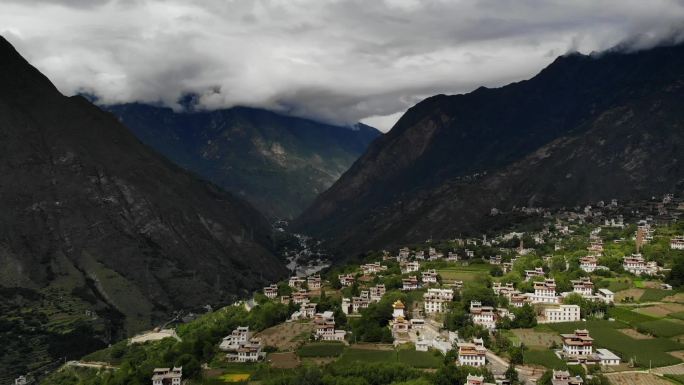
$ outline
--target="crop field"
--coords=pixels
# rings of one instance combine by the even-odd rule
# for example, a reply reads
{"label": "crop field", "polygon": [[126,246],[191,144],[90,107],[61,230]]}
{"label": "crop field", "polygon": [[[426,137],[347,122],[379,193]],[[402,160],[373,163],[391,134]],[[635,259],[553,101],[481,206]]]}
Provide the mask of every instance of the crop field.
{"label": "crop field", "polygon": [[474,281],[488,273],[489,265],[478,264],[478,265],[461,266],[451,267],[446,268],[437,270],[442,279],[451,280]]}
{"label": "crop field", "polygon": [[307,344],[301,347],[296,353],[301,357],[338,357],[343,353],[345,349],[345,345],[341,343],[315,343]]}
{"label": "crop field", "polygon": [[403,349],[398,351],[398,358],[399,362],[412,366],[416,368],[436,368],[440,365],[442,361],[439,356],[432,352],[425,352],[417,351],[413,349]]}
{"label": "crop field", "polygon": [[631,325],[635,325],[642,322],[654,321],[656,318],[649,315],[644,314],[636,312],[628,308],[620,307],[613,307],[608,311],[609,316],[623,322],[627,323]]}
{"label": "crop field", "polygon": [[612,385],[672,385],[671,382],[657,376],[653,374],[645,373],[610,373],[608,377]]}
{"label": "crop field", "polygon": [[628,289],[633,286],[632,285],[631,280],[628,278],[617,278],[613,279],[604,279],[603,282],[608,281],[608,285],[607,288],[612,291],[616,292]]}
{"label": "crop field", "polygon": [[521,342],[527,346],[536,347],[549,347],[553,342],[560,343],[562,342],[560,337],[556,334],[551,332],[538,331],[533,329],[512,329],[511,332],[518,340],[518,344]]}
{"label": "crop field", "polygon": [[682,311],[680,312],[670,313],[668,316],[668,317],[676,319],[684,320],[684,311]]}
{"label": "crop field", "polygon": [[378,362],[397,362],[397,352],[394,350],[375,350],[365,349],[349,348],[344,352],[336,363],[336,364],[343,365],[349,364],[357,361],[369,363]]}
{"label": "crop field", "polygon": [[289,351],[294,349],[311,335],[313,328],[313,323],[289,322],[287,323],[283,323],[264,330],[256,335],[256,336],[261,338],[264,345],[267,346],[273,346],[277,348],[281,351]]}
{"label": "crop field", "polygon": [[644,292],[640,299],[641,302],[645,302],[660,301],[664,298],[673,294],[673,291],[669,290],[656,289],[652,288],[647,288]]}
{"label": "crop field", "polygon": [[639,366],[644,367],[648,367],[650,362],[653,367],[666,366],[682,362],[667,352],[684,349],[684,345],[672,340],[666,338],[638,339],[632,338],[623,333],[618,329],[626,327],[620,322],[598,321],[589,321],[587,322],[581,322],[549,324],[549,326],[560,333],[571,333],[576,329],[585,328],[589,330],[591,336],[595,341],[595,347],[608,349],[619,355],[625,361],[634,358]]}
{"label": "crop field", "polygon": [[273,353],[269,354],[267,358],[271,363],[272,367],[276,368],[285,369],[289,369],[296,368],[299,364],[299,360],[297,356],[294,352],[287,352],[283,353]]}
{"label": "crop field", "polygon": [[529,365],[539,365],[547,368],[560,369],[565,369],[567,366],[564,361],[558,358],[552,350],[548,349],[529,349],[524,352],[523,356],[523,360],[524,364]]}
{"label": "crop field", "polygon": [[659,337],[672,337],[684,334],[684,323],[666,320],[656,320],[654,321],[644,322],[639,324],[638,327],[646,330],[652,334]]}

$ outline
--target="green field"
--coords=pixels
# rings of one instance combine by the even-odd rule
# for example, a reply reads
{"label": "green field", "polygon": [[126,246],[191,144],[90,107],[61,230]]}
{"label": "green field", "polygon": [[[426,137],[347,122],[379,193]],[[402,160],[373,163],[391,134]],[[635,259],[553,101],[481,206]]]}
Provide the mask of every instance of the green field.
{"label": "green field", "polygon": [[397,362],[397,352],[394,350],[373,350],[365,349],[349,348],[344,352],[336,363],[339,365],[346,365],[357,361],[360,362],[370,363],[379,362]]}
{"label": "green field", "polygon": [[606,348],[612,351],[621,357],[625,362],[631,358],[635,358],[638,365],[642,367],[648,367],[650,362],[653,367],[664,366],[676,364],[682,362],[666,352],[684,349],[684,345],[674,341],[665,338],[643,339],[634,339],[617,330],[627,326],[621,322],[597,321],[589,321],[587,322],[581,322],[549,324],[549,326],[560,333],[571,333],[576,329],[580,329],[584,328],[589,330],[591,336],[595,341],[595,347],[600,348]]}
{"label": "green field", "polygon": [[529,349],[524,352],[523,356],[523,360],[525,364],[534,365],[538,365],[543,366],[547,368],[554,369],[565,369],[567,366],[564,361],[558,358],[552,350],[548,349]]}
{"label": "green field", "polygon": [[682,312],[677,312],[668,314],[668,317],[671,318],[682,320],[684,320],[684,311]]}
{"label": "green field", "polygon": [[417,351],[413,349],[403,349],[398,351],[398,361],[404,364],[410,365],[416,368],[437,368],[442,363],[441,354],[432,352],[425,352]]}
{"label": "green field", "polygon": [[442,269],[436,270],[442,279],[451,280],[474,281],[487,274],[489,270],[490,266],[482,264],[474,264],[476,265],[462,266],[450,267]]}
{"label": "green field", "polygon": [[634,326],[639,323],[657,320],[657,318],[653,317],[643,314],[632,311],[630,308],[620,307],[614,307],[610,308],[608,312],[609,316],[615,319],[629,324]]}
{"label": "green field", "polygon": [[602,281],[608,281],[608,284],[607,289],[612,290],[610,291],[617,292],[623,290],[629,289],[632,285],[630,280],[626,278],[621,278],[617,279],[606,279]]}
{"label": "green field", "polygon": [[667,290],[648,288],[644,292],[640,299],[641,302],[652,302],[659,301],[668,296],[676,293],[671,290]]}
{"label": "green field", "polygon": [[337,357],[341,355],[345,349],[345,344],[340,343],[329,342],[331,343],[312,343],[302,346],[296,353],[301,357]]}
{"label": "green field", "polygon": [[665,320],[656,320],[652,321],[644,322],[638,324],[638,328],[647,330],[649,333],[659,337],[672,337],[684,334],[684,324],[677,322]]}
{"label": "green field", "polygon": [[351,347],[345,350],[334,365],[347,365],[355,361],[368,363],[381,362],[399,362],[417,368],[436,368],[442,363],[441,355],[431,352],[423,352],[415,351],[414,347],[396,350],[378,350],[360,349]]}

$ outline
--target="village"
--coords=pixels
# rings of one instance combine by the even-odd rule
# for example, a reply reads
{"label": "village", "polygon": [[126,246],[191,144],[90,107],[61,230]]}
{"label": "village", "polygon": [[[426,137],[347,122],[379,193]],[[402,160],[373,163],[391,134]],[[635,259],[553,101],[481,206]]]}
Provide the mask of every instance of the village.
{"label": "village", "polygon": [[[216,345],[209,347],[208,360],[192,371],[201,374],[199,381],[182,366],[155,367],[149,374],[153,385],[191,383],[266,383],[275,370],[281,374],[312,366],[325,368],[356,363],[398,363],[420,371],[432,371],[449,364],[462,369],[466,385],[507,384],[537,384],[570,385],[589,384],[668,383],[684,376],[684,296],[676,262],[684,260],[684,227],[678,220],[684,208],[671,194],[639,208],[621,207],[616,200],[575,210],[557,211],[521,209],[544,220],[537,231],[520,230],[477,238],[461,238],[368,253],[362,260],[309,273],[303,270],[286,280],[266,286],[249,301],[242,301],[225,309],[261,317],[265,309],[283,319],[267,323],[236,324]],[[169,337],[157,330],[158,337],[130,343],[150,344]],[[220,317],[222,309],[206,316]],[[171,335],[181,341],[183,332]]]}

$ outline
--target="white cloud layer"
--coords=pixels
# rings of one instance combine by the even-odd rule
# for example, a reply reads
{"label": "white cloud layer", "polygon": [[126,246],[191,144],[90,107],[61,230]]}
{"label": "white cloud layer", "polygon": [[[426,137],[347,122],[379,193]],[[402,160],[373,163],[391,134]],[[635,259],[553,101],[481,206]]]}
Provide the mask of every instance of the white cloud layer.
{"label": "white cloud layer", "polygon": [[241,1],[209,0],[185,1],[175,0],[2,0],[0,7],[0,32],[67,95],[82,91],[95,93],[104,103],[157,102],[174,107],[182,93],[199,93],[201,107],[211,109],[240,105],[257,106],[339,123],[349,123],[361,120],[387,130],[406,109],[424,97],[439,93],[463,93],[481,86],[497,86],[534,75],[557,56],[575,49],[585,53],[605,49],[629,39],[636,48],[651,46],[684,25],[684,0],[460,0],[456,1],[378,0],[335,1],[315,0],[245,0]]}

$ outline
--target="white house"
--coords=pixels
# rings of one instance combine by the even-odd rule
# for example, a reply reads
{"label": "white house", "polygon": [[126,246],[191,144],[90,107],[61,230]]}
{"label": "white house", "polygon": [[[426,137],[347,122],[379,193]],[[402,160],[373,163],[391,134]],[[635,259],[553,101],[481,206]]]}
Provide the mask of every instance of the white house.
{"label": "white house", "polygon": [[469,374],[468,374],[465,385],[495,385],[495,384],[487,382],[484,381],[484,376],[480,376]]}
{"label": "white house", "polygon": [[556,291],[556,284],[554,278],[548,278],[541,282],[534,282],[534,294],[530,295],[531,302],[536,303],[543,303],[554,304],[559,302],[559,300]]}
{"label": "white house", "polygon": [[182,380],[182,367],[175,367],[171,368],[156,368],[153,370],[152,383],[154,385],[180,385]]}
{"label": "white house", "polygon": [[335,329],[335,322],[333,312],[329,311],[322,313],[317,313],[314,317],[315,339],[325,341],[343,341],[347,331]]}
{"label": "white house", "polygon": [[263,292],[264,290],[264,295],[270,299],[275,299],[278,295],[278,289],[277,285],[273,284],[272,285],[265,287],[264,286]]}
{"label": "white house", "polygon": [[563,339],[563,347],[562,349],[565,354],[571,357],[580,356],[591,356],[593,353],[593,339],[589,336],[589,332],[583,329],[581,330],[577,329],[573,334],[561,334],[561,338]]}
{"label": "white house", "polygon": [[481,325],[486,328],[492,330],[496,328],[496,323],[498,316],[494,308],[490,306],[482,306],[481,301],[471,301],[470,308],[470,312],[473,323],[477,325]]}
{"label": "white house", "polygon": [[603,288],[597,290],[597,297],[604,301],[606,303],[613,303],[614,301],[614,293],[611,291],[607,289]]}
{"label": "white house", "polygon": [[582,385],[583,381],[582,377],[578,376],[571,376],[567,370],[557,370],[553,369],[551,381],[552,385]]}
{"label": "white house", "polygon": [[320,275],[314,275],[307,278],[307,285],[310,290],[316,289],[320,289],[322,285],[322,281]]}
{"label": "white house", "polygon": [[528,281],[538,276],[543,277],[545,274],[542,268],[538,267],[533,270],[525,270],[525,281]]}
{"label": "white house", "polygon": [[600,364],[604,366],[614,366],[620,364],[620,357],[615,354],[607,349],[596,349],[596,352],[600,360]]}
{"label": "white house", "polygon": [[590,273],[595,271],[597,267],[597,258],[594,256],[585,256],[580,258],[580,269],[586,272]]}
{"label": "white house", "polygon": [[420,267],[420,263],[416,261],[409,261],[411,262],[407,262],[402,265],[401,270],[402,274],[405,274],[419,271]]}
{"label": "white house", "polygon": [[231,334],[223,338],[221,344],[219,345],[219,349],[225,351],[234,351],[238,349],[240,345],[246,342],[251,338],[252,334],[249,330],[249,326],[240,326],[233,330]]}
{"label": "white house", "polygon": [[346,287],[351,286],[353,285],[355,280],[353,275],[349,274],[341,274],[337,276],[341,285]]}
{"label": "white house", "polygon": [[580,311],[580,307],[577,305],[567,305],[563,304],[555,307],[551,307],[544,309],[544,315],[543,319],[537,320],[541,323],[573,322],[581,319]]}
{"label": "white house", "polygon": [[473,339],[473,343],[458,343],[458,364],[476,367],[484,367],[486,364],[486,354],[487,350],[484,346],[482,339]]}
{"label": "white house", "polygon": [[373,302],[379,302],[385,293],[386,289],[384,284],[379,284],[369,289],[369,293],[370,301]]}
{"label": "white house", "polygon": [[361,268],[364,274],[368,275],[378,273],[387,270],[387,266],[375,262],[373,263],[369,263],[361,266]]}
{"label": "white house", "polygon": [[409,276],[408,278],[402,279],[402,290],[408,291],[410,290],[414,290],[418,289],[418,280],[416,276]]}
{"label": "white house", "polygon": [[304,278],[295,276],[293,276],[289,278],[288,286],[295,288],[300,287],[307,281]]}
{"label": "white house", "polygon": [[670,248],[676,250],[684,250],[684,236],[676,236],[671,239],[670,244]]}
{"label": "white house", "polygon": [[425,283],[437,283],[438,281],[438,275],[435,269],[429,269],[429,270],[422,272],[422,282]]}
{"label": "white house", "polygon": [[428,293],[424,293],[424,309],[426,313],[440,313],[446,310],[445,304],[447,301],[441,296]]}
{"label": "white house", "polygon": [[571,284],[573,285],[573,293],[579,294],[583,297],[592,297],[593,293],[594,285],[589,277],[583,277],[578,280],[571,280]]}

